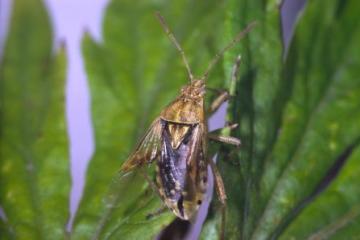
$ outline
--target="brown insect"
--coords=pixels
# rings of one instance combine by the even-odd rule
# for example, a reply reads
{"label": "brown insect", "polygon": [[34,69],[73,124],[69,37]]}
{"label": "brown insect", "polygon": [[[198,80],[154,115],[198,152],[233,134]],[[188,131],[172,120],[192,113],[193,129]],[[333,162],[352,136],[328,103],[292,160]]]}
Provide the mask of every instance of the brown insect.
{"label": "brown insect", "polygon": [[[126,173],[156,161],[156,184],[144,173],[145,178],[162,199],[167,207],[172,210],[176,216],[184,220],[191,220],[196,214],[204,198],[207,187],[208,176],[207,175],[207,168],[209,164],[215,177],[216,187],[221,202],[225,207],[226,195],[222,179],[216,166],[207,154],[207,146],[208,138],[238,146],[240,144],[240,140],[230,137],[212,135],[207,129],[206,114],[210,113],[214,111],[225,101],[229,98],[229,94],[225,91],[221,93],[211,106],[208,113],[204,105],[205,83],[209,73],[225,52],[232,47],[251,29],[254,24],[250,24],[245,30],[240,33],[221,51],[220,51],[210,63],[205,73],[199,78],[194,77],[188,63],[185,53],[160,14],[155,13],[169,38],[180,53],[188,73],[190,83],[182,88],[179,96],[172,102],[168,106],[164,108],[159,117],[155,119],[134,152],[121,167],[120,172]],[[239,61],[235,64],[238,68]]]}

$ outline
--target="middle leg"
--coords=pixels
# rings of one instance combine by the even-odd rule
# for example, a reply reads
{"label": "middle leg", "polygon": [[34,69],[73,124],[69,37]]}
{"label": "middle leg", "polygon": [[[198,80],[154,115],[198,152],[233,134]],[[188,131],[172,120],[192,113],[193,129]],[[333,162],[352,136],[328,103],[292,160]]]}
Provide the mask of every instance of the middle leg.
{"label": "middle leg", "polygon": [[208,137],[210,140],[214,140],[220,142],[233,145],[237,147],[238,147],[242,144],[241,143],[240,139],[234,137],[228,136],[217,135],[209,133],[208,132]]}

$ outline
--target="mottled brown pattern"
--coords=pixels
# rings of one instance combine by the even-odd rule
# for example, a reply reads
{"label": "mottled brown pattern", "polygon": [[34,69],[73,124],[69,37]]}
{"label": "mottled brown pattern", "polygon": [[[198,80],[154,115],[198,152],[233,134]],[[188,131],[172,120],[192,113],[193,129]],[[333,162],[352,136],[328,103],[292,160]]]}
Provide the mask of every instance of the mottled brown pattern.
{"label": "mottled brown pattern", "polygon": [[191,124],[199,123],[199,122],[203,121],[203,113],[202,108],[203,110],[202,102],[194,101],[189,99],[183,98],[179,98],[173,102],[166,108],[162,111],[161,116],[161,118],[167,121],[178,123]]}
{"label": "mottled brown pattern", "polygon": [[[163,111],[160,117],[164,120],[172,123],[171,128],[177,129],[169,132],[172,143],[179,139],[179,136],[183,137],[182,142],[178,145],[173,143],[173,147],[178,147],[183,144],[188,146],[187,152],[180,153],[186,156],[186,176],[183,177],[183,184],[179,184],[180,188],[174,190],[180,193],[180,198],[176,198],[176,205],[174,199],[168,198],[163,201],[169,206],[177,216],[183,219],[188,220],[196,214],[203,200],[207,186],[207,182],[202,181],[202,179],[207,179],[207,171],[206,156],[204,146],[206,146],[206,135],[207,131],[205,123],[203,96],[205,92],[204,83],[202,80],[195,80],[190,84],[182,88],[180,96],[167,107]],[[185,124],[190,124],[193,126],[190,131]],[[190,134],[189,142],[186,141],[186,134]],[[165,187],[163,184],[159,188]]]}

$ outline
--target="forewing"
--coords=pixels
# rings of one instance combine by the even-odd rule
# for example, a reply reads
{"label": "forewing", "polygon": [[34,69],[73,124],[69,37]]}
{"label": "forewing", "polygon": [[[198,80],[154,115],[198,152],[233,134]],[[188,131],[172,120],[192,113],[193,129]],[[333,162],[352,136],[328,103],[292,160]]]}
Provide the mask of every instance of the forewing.
{"label": "forewing", "polygon": [[140,142],[133,154],[127,159],[121,167],[120,172],[125,173],[130,171],[134,169],[135,167],[142,166],[147,163],[150,163],[159,155],[161,146],[161,138],[163,127],[160,120],[162,119],[158,118],[151,124],[150,128],[143,138]]}
{"label": "forewing", "polygon": [[119,172],[113,177],[112,181],[109,186],[108,192],[106,194],[103,200],[107,208],[120,208],[123,206],[129,206],[131,203],[131,201],[135,201],[142,193],[141,188],[145,183],[143,178],[140,173],[139,169],[129,172],[123,173],[125,172]]}
{"label": "forewing", "polygon": [[[189,194],[188,198],[196,201],[197,204],[202,201],[207,189],[207,171],[206,148],[206,141],[204,138],[206,129],[205,129],[203,124],[200,123],[198,127],[196,132],[194,132],[194,135],[190,142],[191,146],[191,151],[189,155],[188,163],[187,164],[189,169],[188,174],[189,178],[193,184],[194,190],[193,188],[192,196]],[[187,191],[191,192],[189,188]],[[199,206],[197,206],[195,208],[196,210]]]}
{"label": "forewing", "polygon": [[204,154],[205,149],[204,148],[204,143],[203,139],[204,133],[204,128],[202,124],[200,124],[192,131],[194,131],[193,135],[189,143],[190,145],[190,153],[187,162],[188,165],[193,165],[195,162],[196,164],[197,158],[198,158],[200,153]]}
{"label": "forewing", "polygon": [[161,118],[157,118],[151,125],[149,129],[138,145],[133,153],[123,164],[120,170],[113,179],[109,187],[108,193],[106,195],[104,200],[108,208],[118,208],[118,212],[121,206],[126,206],[137,199],[143,192],[138,188],[145,185],[144,177],[144,173],[149,174],[154,169],[150,168],[142,168],[145,164],[150,163],[159,155],[160,151],[162,129]]}
{"label": "forewing", "polygon": [[159,174],[158,183],[162,188],[165,199],[165,202],[173,211],[177,216],[183,219],[188,220],[196,213],[199,206],[199,201],[201,202],[206,189],[206,184],[202,184],[201,180],[207,178],[206,163],[204,156],[203,141],[203,135],[204,129],[201,124],[195,124],[191,129],[178,148],[173,148],[172,143],[176,134],[172,134],[168,129],[164,130],[162,140],[163,141],[161,155],[158,162]]}

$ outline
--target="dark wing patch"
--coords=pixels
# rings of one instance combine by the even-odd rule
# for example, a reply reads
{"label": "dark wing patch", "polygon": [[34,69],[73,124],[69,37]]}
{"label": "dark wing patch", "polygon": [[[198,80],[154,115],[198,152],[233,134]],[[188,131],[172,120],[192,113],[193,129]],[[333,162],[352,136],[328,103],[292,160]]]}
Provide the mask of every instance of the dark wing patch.
{"label": "dark wing patch", "polygon": [[190,129],[177,148],[174,148],[171,143],[174,136],[165,126],[162,135],[162,147],[161,154],[158,160],[158,175],[157,179],[159,187],[163,190],[165,203],[172,209],[177,216],[185,220],[195,214],[199,206],[198,199],[202,200],[203,190],[199,185],[200,183],[196,181],[206,176],[207,172],[206,165],[204,161],[204,156],[203,141],[202,137],[203,129],[201,124],[194,124]]}
{"label": "dark wing patch", "polygon": [[125,161],[121,167],[120,171],[125,172],[131,171],[135,167],[144,165],[146,163],[151,163],[159,154],[161,146],[161,138],[163,126],[159,117],[153,122],[148,131],[141,141],[132,155]]}

